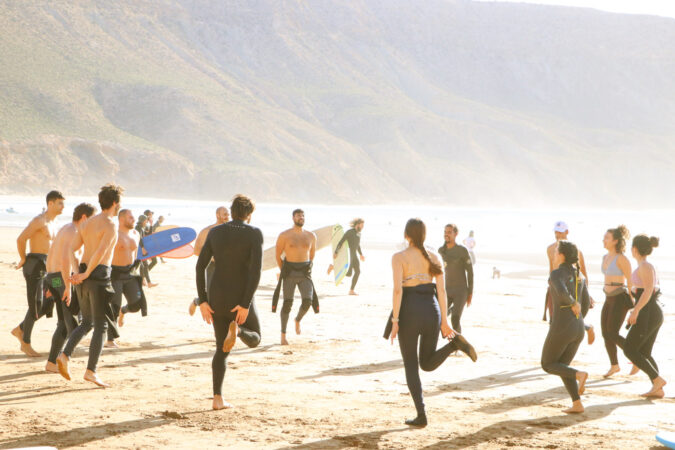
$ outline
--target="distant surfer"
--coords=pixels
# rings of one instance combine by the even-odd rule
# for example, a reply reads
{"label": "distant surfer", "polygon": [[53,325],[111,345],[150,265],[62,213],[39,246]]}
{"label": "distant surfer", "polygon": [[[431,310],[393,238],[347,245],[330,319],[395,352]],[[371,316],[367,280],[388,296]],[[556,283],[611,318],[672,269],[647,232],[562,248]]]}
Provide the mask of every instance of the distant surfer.
{"label": "distant surfer", "polygon": [[[337,258],[338,253],[344,243],[347,242],[350,254],[350,265],[346,277],[352,277],[351,287],[348,295],[359,295],[354,291],[360,275],[360,261],[366,261],[360,246],[361,233],[364,227],[364,220],[361,218],[354,218],[350,224],[350,229],[345,232],[342,238],[337,245],[334,255],[334,259]],[[358,251],[359,257],[356,256]]]}
{"label": "distant surfer", "polygon": [[475,249],[476,243],[473,230],[471,230],[468,237],[464,239],[463,243],[466,248],[467,248],[471,261],[471,262],[474,266],[476,263]]}
{"label": "distant surfer", "polygon": [[[140,246],[143,247],[142,239],[147,235],[147,224],[148,220],[146,215],[143,214],[138,217],[135,229],[138,233],[140,238]],[[144,260],[140,262],[140,273],[143,279],[143,283],[150,288],[157,286],[157,283],[152,283],[150,278],[148,260]]]}
{"label": "distant surfer", "polygon": [[448,314],[451,315],[451,323],[452,327],[456,332],[461,333],[462,328],[460,322],[464,307],[470,307],[472,302],[474,276],[472,261],[468,249],[463,246],[456,243],[456,239],[458,234],[458,227],[454,224],[447,224],[444,229],[444,237],[445,243],[438,251],[444,263],[445,281],[445,289],[447,296],[447,300]]}
{"label": "distant surfer", "polygon": [[[255,205],[253,200],[243,195],[238,195],[233,199],[231,210],[233,220],[213,227],[200,247],[199,257],[196,266],[196,281],[199,300],[199,306],[203,319],[214,327],[217,348],[212,361],[213,397],[213,409],[217,410],[233,406],[222,399],[222,386],[226,369],[226,360],[238,336],[250,347],[256,347],[261,340],[260,327],[255,308],[254,297],[261,276],[263,235],[259,229],[249,224]],[[207,294],[206,269],[209,264],[214,264],[214,273]]]}
{"label": "distant surfer", "polygon": [[[216,217],[216,222],[206,227],[200,231],[194,245],[194,255],[198,257],[205,242],[209,232],[214,227],[225,223],[229,221],[229,211],[224,205],[217,208],[215,213]],[[208,265],[206,269],[206,287],[208,292],[214,270],[214,266],[213,259]],[[189,315],[194,315],[196,309],[199,304],[199,298],[197,297],[189,304]]]}
{"label": "distant surfer", "polygon": [[84,379],[102,387],[110,386],[100,379],[96,371],[110,319],[108,315],[111,310],[110,304],[113,293],[111,278],[111,264],[118,233],[113,217],[118,214],[123,190],[120,186],[109,184],[102,187],[98,197],[102,212],[88,220],[79,233],[71,248],[74,251],[84,245],[84,252],[78,273],[71,277],[72,283],[81,286],[78,298],[83,321],[71,334],[62,353],[57,358],[58,372],[66,379],[71,380],[68,364],[74,350],[84,336],[94,329],[89,349],[89,357]]}
{"label": "distant surfer", "polygon": [[301,333],[300,322],[311,306],[317,314],[319,310],[318,299],[311,276],[313,261],[315,255],[317,238],[315,234],[303,229],[305,222],[304,210],[297,209],[292,212],[294,226],[279,235],[276,244],[276,258],[277,264],[281,271],[277,287],[273,296],[273,302],[272,311],[276,311],[281,286],[283,285],[283,304],[280,315],[281,323],[281,345],[289,345],[286,337],[287,325],[292,306],[296,285],[300,291],[302,303],[295,318],[296,335]]}
{"label": "distant surfer", "polygon": [[[44,301],[43,294],[43,283],[46,272],[47,255],[57,232],[56,217],[62,213],[65,199],[62,193],[54,190],[49,192],[46,197],[47,208],[40,214],[32,219],[17,239],[17,248],[20,259],[16,269],[22,269],[26,283],[28,310],[22,323],[10,332],[21,342],[20,350],[27,355],[33,357],[40,357],[39,353],[34,350],[31,345],[31,336],[34,323],[43,315],[50,317],[54,299]],[[30,252],[26,254],[27,243],[30,248]]]}

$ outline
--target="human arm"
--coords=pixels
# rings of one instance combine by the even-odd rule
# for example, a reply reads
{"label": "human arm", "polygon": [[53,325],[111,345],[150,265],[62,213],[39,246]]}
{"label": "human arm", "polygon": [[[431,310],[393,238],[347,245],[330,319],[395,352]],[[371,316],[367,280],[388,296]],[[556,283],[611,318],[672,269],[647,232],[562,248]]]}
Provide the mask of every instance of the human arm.
{"label": "human arm", "polygon": [[263,246],[263,239],[262,232],[255,228],[253,231],[252,243],[249,256],[249,267],[246,286],[243,298],[239,305],[246,309],[248,309],[258,286],[261,277]]}
{"label": "human arm", "polygon": [[397,253],[393,255],[392,260],[393,286],[392,309],[392,328],[390,336],[392,344],[399,330],[399,318],[402,294],[403,265],[401,255]]}
{"label": "human arm", "polygon": [[19,269],[24,265],[26,257],[26,252],[27,242],[33,235],[36,232],[43,226],[45,226],[44,219],[42,215],[41,215],[31,220],[24,230],[20,234],[17,239],[17,248],[20,258],[20,260],[16,268]]}
{"label": "human arm", "polygon": [[310,261],[313,261],[315,256],[316,250],[316,246],[317,238],[315,234],[311,232],[311,237],[310,252],[309,257]]}
{"label": "human arm", "polygon": [[585,261],[583,254],[580,250],[579,253],[579,267],[580,271],[584,276],[588,283],[589,282],[589,278],[588,277],[586,268]]}
{"label": "human arm", "polygon": [[649,302],[654,292],[655,286],[655,274],[653,266],[647,262],[638,267],[638,274],[644,285],[644,289],[642,294],[635,305],[628,319],[628,325],[634,325],[642,308]]}
{"label": "human arm", "polygon": [[[452,329],[448,323],[447,314],[447,295],[445,287],[445,279],[443,271],[441,274],[435,276],[436,286],[439,306],[441,314],[441,333],[443,337],[452,337],[456,332]],[[435,263],[440,263],[437,257],[432,253],[430,253],[430,257]],[[443,269],[443,265],[441,263],[441,268]]]}
{"label": "human arm", "polygon": [[617,265],[622,272],[623,275],[626,280],[627,288],[629,293],[632,292],[632,276],[631,278],[632,268],[629,259],[623,255],[620,255],[617,261]]}
{"label": "human arm", "polygon": [[347,240],[349,231],[351,231],[352,230],[348,230],[347,232],[343,234],[343,236],[338,243],[335,250],[334,254],[334,258],[336,257],[339,251],[342,247],[345,241]]}
{"label": "human arm", "polygon": [[467,301],[467,306],[471,306],[474,284],[474,277],[473,266],[469,255],[467,251],[464,257],[464,269],[466,273],[467,281],[468,294]]}
{"label": "human arm", "polygon": [[285,233],[281,233],[277,238],[275,255],[277,264],[280,270],[282,268],[283,264],[282,255],[284,251],[285,247]]}

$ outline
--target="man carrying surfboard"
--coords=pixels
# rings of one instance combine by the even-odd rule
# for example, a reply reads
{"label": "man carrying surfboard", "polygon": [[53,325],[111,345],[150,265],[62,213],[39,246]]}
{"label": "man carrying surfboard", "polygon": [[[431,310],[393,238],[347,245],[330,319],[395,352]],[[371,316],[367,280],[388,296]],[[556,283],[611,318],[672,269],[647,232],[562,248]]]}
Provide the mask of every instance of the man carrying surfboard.
{"label": "man carrying surfboard", "polygon": [[286,336],[287,325],[292,305],[296,285],[300,291],[302,302],[295,320],[296,335],[301,333],[300,322],[312,305],[315,312],[319,311],[318,300],[311,276],[311,270],[316,249],[317,238],[315,234],[303,229],[305,222],[304,210],[296,209],[292,214],[294,226],[279,235],[276,244],[276,258],[277,264],[281,271],[278,284],[273,297],[273,309],[275,313],[281,288],[283,284],[283,304],[280,315],[281,323],[281,345],[289,345]]}
{"label": "man carrying surfboard", "polygon": [[[216,209],[216,222],[206,227],[200,231],[195,242],[193,254],[198,257],[210,230],[216,226],[223,224],[229,221],[229,211],[225,206],[221,206]],[[206,282],[207,292],[214,270],[213,259],[206,268]],[[189,304],[189,312],[190,316],[194,315],[196,309],[199,303],[199,298],[197,297]]]}
{"label": "man carrying surfboard", "polygon": [[[148,261],[145,260],[140,262],[140,272],[143,279],[144,284],[148,286],[149,288],[156,287],[158,283],[152,283],[150,279],[149,272],[149,268]],[[141,240],[147,233],[147,224],[148,220],[146,215],[143,214],[138,217],[135,229],[138,233]]]}
{"label": "man carrying surfboard", "polygon": [[[125,313],[141,311],[143,316],[147,315],[147,304],[142,290],[142,278],[131,273],[137,267],[136,260],[140,238],[139,234],[134,228],[135,219],[131,210],[127,209],[121,209],[118,215],[119,226],[117,243],[114,250],[111,275],[112,285],[115,292],[112,301],[114,316],[119,326],[123,326]],[[109,329],[108,338],[105,347],[117,347]],[[127,304],[122,308],[122,295],[126,298]]]}
{"label": "man carrying surfboard", "polygon": [[334,259],[337,258],[339,251],[344,243],[347,242],[350,254],[350,265],[346,276],[351,276],[352,280],[349,295],[358,295],[355,291],[355,287],[358,281],[360,274],[360,263],[356,253],[358,251],[361,261],[364,261],[365,259],[360,246],[361,233],[364,226],[364,220],[361,218],[356,218],[350,223],[351,228],[347,231],[339,242],[334,253]]}

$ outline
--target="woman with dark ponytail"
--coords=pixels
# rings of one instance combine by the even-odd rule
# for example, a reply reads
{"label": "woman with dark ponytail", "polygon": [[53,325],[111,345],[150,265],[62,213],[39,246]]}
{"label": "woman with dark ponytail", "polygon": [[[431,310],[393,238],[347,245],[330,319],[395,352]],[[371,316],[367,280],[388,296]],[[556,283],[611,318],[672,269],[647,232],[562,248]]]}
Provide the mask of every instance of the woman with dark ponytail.
{"label": "woman with dark ponytail", "polygon": [[549,280],[553,303],[550,327],[542,351],[541,364],[543,369],[548,373],[560,376],[573,402],[572,407],[563,411],[567,413],[580,413],[585,411],[579,396],[584,392],[588,373],[579,371],[569,366],[575,355],[580,344],[584,337],[584,324],[583,317],[587,312],[590,301],[585,279],[580,276],[578,249],[572,242],[561,240],[558,244],[554,262],[560,266],[551,273]]}
{"label": "woman with dark ponytail", "polygon": [[[432,371],[439,367],[453,351],[460,350],[468,355],[474,362],[478,358],[474,349],[463,336],[456,333],[448,324],[443,270],[438,256],[424,247],[426,232],[425,224],[419,219],[410,219],[405,226],[405,238],[408,242],[408,248],[393,255],[392,262],[394,287],[390,337],[392,343],[397,334],[406,374],[406,380],[417,411],[417,418],[405,421],[408,425],[422,427],[427,426],[427,421],[423,399],[419,370]],[[449,343],[437,350],[439,333],[445,338],[451,339]]]}
{"label": "woman with dark ponytail", "polygon": [[603,259],[601,269],[605,277],[604,284],[604,290],[606,297],[601,314],[601,325],[602,333],[611,366],[603,377],[607,378],[620,371],[617,354],[617,346],[623,349],[625,340],[619,333],[628,311],[634,306],[630,296],[631,288],[631,263],[624,254],[629,233],[624,224],[618,227],[610,229],[605,233],[603,243],[608,252]]}
{"label": "woman with dark ponytail", "polygon": [[624,344],[624,354],[640,369],[648,375],[652,383],[652,389],[644,394],[643,397],[664,398],[663,388],[667,383],[659,374],[659,370],[656,362],[652,356],[652,350],[659,330],[663,322],[663,313],[657,301],[661,293],[658,278],[654,266],[646,260],[652,252],[653,248],[658,247],[659,239],[642,234],[635,237],[632,244],[632,253],[637,262],[638,266],[632,275],[633,295],[637,302],[628,319],[630,328]]}

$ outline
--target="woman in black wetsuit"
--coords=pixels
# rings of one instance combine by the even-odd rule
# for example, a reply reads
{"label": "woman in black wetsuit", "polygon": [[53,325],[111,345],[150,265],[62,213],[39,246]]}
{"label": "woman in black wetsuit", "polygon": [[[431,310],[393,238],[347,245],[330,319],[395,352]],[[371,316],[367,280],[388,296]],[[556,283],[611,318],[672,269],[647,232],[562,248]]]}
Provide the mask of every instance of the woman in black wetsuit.
{"label": "woman in black wetsuit", "polygon": [[663,313],[657,301],[661,293],[658,278],[654,266],[646,260],[654,248],[658,246],[660,240],[655,237],[649,237],[643,234],[635,237],[632,246],[632,255],[636,259],[638,266],[632,275],[633,293],[636,303],[628,319],[630,329],[626,337],[624,345],[624,353],[633,363],[637,367],[646,373],[652,382],[652,389],[644,394],[643,397],[664,398],[663,388],[667,383],[659,374],[659,369],[652,355],[652,350],[659,330],[663,322]]}
{"label": "woman in black wetsuit", "polygon": [[582,306],[589,303],[589,296],[585,280],[579,276],[578,253],[577,247],[569,241],[559,241],[554,261],[559,265],[558,269],[552,271],[549,280],[552,297],[552,315],[549,331],[542,350],[541,367],[548,373],[560,376],[573,402],[572,407],[563,411],[567,413],[580,413],[584,411],[580,398],[585,389],[585,384],[588,374],[577,370],[569,366],[575,355],[580,344],[584,337],[584,326]]}
{"label": "woman in black wetsuit", "polygon": [[[409,244],[406,250],[394,254],[392,261],[394,284],[391,341],[398,335],[400,348],[404,364],[407,383],[417,411],[417,418],[410,420],[406,420],[406,424],[423,428],[427,423],[423,399],[419,370],[432,371],[439,367],[453,351],[460,350],[470,356],[474,362],[477,358],[476,352],[463,336],[455,333],[448,324],[443,271],[438,256],[424,247],[426,231],[424,223],[418,219],[409,219],[405,229],[405,238]],[[439,333],[451,341],[437,350]]]}

